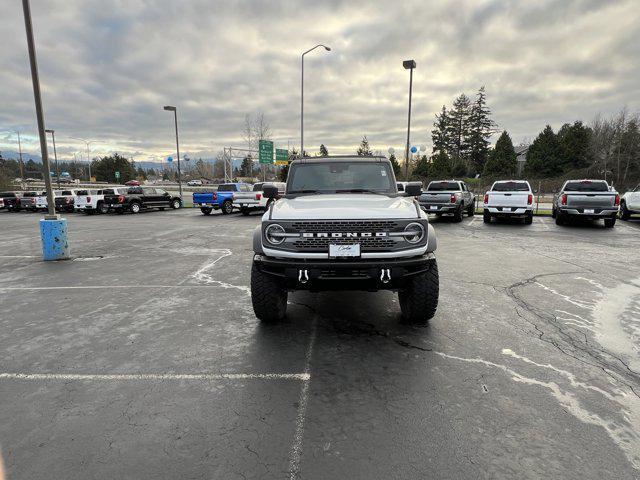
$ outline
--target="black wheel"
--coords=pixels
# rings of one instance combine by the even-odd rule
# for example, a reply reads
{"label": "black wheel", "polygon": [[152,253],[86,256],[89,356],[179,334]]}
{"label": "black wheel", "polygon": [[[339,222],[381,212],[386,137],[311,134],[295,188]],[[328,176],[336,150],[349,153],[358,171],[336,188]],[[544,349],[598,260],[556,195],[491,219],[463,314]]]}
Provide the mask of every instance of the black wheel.
{"label": "black wheel", "polygon": [[621,203],[620,212],[620,218],[623,220],[629,220],[631,215],[629,211],[626,206],[626,203],[624,202]]}
{"label": "black wheel", "polygon": [[222,209],[222,213],[226,215],[227,214],[231,214],[233,210],[233,205],[231,200],[227,200],[223,202],[221,209]]}
{"label": "black wheel", "polygon": [[604,219],[604,226],[607,228],[612,228],[614,227],[616,222],[616,218],[614,217],[610,218]]}
{"label": "black wheel", "polygon": [[565,220],[564,215],[558,212],[556,212],[555,221],[556,225],[561,226],[565,224]]}
{"label": "black wheel", "polygon": [[212,209],[207,207],[201,207],[201,209],[200,209],[203,214],[208,216],[209,215],[212,213]]}
{"label": "black wheel", "polygon": [[245,216],[247,216],[251,213],[250,212],[249,208],[245,207],[241,207],[240,210],[241,214]]}
{"label": "black wheel", "polygon": [[471,217],[475,215],[476,204],[475,199],[469,206],[467,213],[469,217]]}
{"label": "black wheel", "polygon": [[456,222],[457,223],[462,221],[463,217],[464,206],[462,205],[460,205],[460,206],[456,211],[454,214],[453,218],[454,222]]}
{"label": "black wheel", "polygon": [[129,207],[131,213],[136,214],[140,212],[141,211],[141,207],[140,203],[136,202],[132,202]]}
{"label": "black wheel", "polygon": [[430,264],[427,271],[418,275],[411,277],[406,286],[399,291],[399,301],[403,317],[406,322],[414,324],[426,324],[435,314],[438,306],[439,290],[439,277],[437,264],[434,259]]}
{"label": "black wheel", "polygon": [[557,212],[555,208],[552,208],[552,218],[556,219],[557,217]]}
{"label": "black wheel", "polygon": [[524,219],[525,226],[526,225],[531,225],[533,221],[533,213],[531,212],[529,213],[527,213]]}
{"label": "black wheel", "polygon": [[271,323],[279,321],[285,317],[287,305],[287,299],[288,295],[287,291],[281,283],[279,278],[259,271],[255,263],[253,263],[251,273],[251,296],[254,313],[259,320],[266,323]]}
{"label": "black wheel", "polygon": [[99,203],[97,206],[97,209],[98,213],[103,214],[107,214],[109,210],[109,209],[107,205],[103,203]]}
{"label": "black wheel", "polygon": [[181,200],[177,198],[173,200],[171,204],[171,208],[176,209],[177,209],[181,208],[182,204]]}
{"label": "black wheel", "polygon": [[489,211],[485,209],[483,213],[483,222],[486,223],[491,223],[491,215]]}

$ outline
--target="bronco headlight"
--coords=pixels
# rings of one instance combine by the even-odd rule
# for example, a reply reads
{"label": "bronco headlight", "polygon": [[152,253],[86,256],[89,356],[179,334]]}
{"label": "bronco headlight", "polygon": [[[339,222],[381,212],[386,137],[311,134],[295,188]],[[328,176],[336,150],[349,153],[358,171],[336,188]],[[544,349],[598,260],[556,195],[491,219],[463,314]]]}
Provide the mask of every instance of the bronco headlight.
{"label": "bronco headlight", "polygon": [[286,236],[285,235],[285,229],[281,225],[277,224],[271,224],[266,227],[264,235],[265,235],[266,240],[270,243],[274,245],[278,245],[282,244],[285,240]]}
{"label": "bronco headlight", "polygon": [[407,242],[414,244],[418,243],[424,239],[425,235],[425,227],[421,223],[413,222],[407,225],[404,230],[405,233],[404,237]]}

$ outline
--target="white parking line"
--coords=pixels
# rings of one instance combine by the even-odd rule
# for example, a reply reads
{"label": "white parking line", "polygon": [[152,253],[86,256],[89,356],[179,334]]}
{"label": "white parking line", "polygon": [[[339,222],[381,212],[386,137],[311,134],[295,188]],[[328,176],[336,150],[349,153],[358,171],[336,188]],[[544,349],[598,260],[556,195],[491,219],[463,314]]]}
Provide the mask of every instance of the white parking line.
{"label": "white parking line", "polygon": [[547,223],[543,219],[539,217],[535,217],[538,223],[539,223],[547,230],[549,230],[550,229]]}
{"label": "white parking line", "polygon": [[73,374],[69,373],[65,374],[41,373],[0,373],[0,380],[6,379],[17,380],[65,380],[113,381],[150,380],[252,380],[256,379],[275,380],[295,380],[308,382],[310,378],[310,374],[306,372],[304,373],[281,374],[273,373],[260,374],[242,373],[218,374],[209,374],[205,373],[201,374]]}
{"label": "white parking line", "polygon": [[290,472],[290,480],[294,480],[299,478],[300,470],[300,464],[302,449],[305,422],[310,382],[310,365],[316,337],[317,325],[317,316],[313,321],[308,348],[305,357],[305,364],[304,373],[308,376],[307,380],[303,381],[298,404],[298,410],[296,420],[296,428],[294,436],[294,440],[291,448],[289,474]]}

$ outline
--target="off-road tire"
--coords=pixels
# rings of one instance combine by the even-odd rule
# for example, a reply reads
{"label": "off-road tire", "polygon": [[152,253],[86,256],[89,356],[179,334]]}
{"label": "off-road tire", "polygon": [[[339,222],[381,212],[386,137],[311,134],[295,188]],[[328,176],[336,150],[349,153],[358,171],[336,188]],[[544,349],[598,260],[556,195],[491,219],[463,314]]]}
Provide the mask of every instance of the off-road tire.
{"label": "off-road tire", "polygon": [[109,210],[108,206],[102,202],[99,202],[97,206],[97,212],[101,214],[107,214]]}
{"label": "off-road tire", "polygon": [[629,211],[626,206],[626,202],[622,202],[620,208],[620,217],[621,219],[626,221],[629,220],[631,215]]}
{"label": "off-road tire", "polygon": [[461,222],[463,218],[463,213],[464,207],[462,204],[455,212],[453,217],[453,221],[457,223]]}
{"label": "off-road tire", "polygon": [[208,216],[209,215],[212,213],[212,208],[208,208],[202,207],[200,209],[203,214]]}
{"label": "off-road tire", "polygon": [[282,320],[286,314],[288,293],[277,277],[261,272],[254,262],[251,272],[251,296],[253,309],[256,316],[259,320],[265,323],[274,323]]}
{"label": "off-road tire", "polygon": [[226,215],[229,214],[231,214],[233,211],[233,205],[231,201],[232,200],[227,200],[225,201],[224,201],[221,207],[222,213]]}
{"label": "off-road tire", "polygon": [[488,210],[484,210],[483,215],[483,222],[488,224],[491,223],[491,215],[489,211]]}
{"label": "off-road tire", "polygon": [[467,214],[469,217],[473,217],[475,215],[476,203],[474,200],[469,206],[468,211],[467,209]]}
{"label": "off-road tire", "polygon": [[616,218],[614,217],[610,218],[608,218],[604,219],[604,224],[605,228],[612,228],[614,227],[616,222]]}
{"label": "off-road tire", "polygon": [[399,291],[398,296],[404,322],[414,324],[426,324],[435,314],[438,306],[439,290],[439,277],[437,264],[435,260],[429,263],[429,269],[425,272],[411,277],[404,288]]}
{"label": "off-road tire", "polygon": [[129,211],[130,210],[132,214],[136,214],[140,212],[141,210],[141,204],[138,202],[132,202],[129,207]]}
{"label": "off-road tire", "polygon": [[527,225],[531,225],[533,222],[533,213],[527,213],[525,216],[524,220],[524,224]]}

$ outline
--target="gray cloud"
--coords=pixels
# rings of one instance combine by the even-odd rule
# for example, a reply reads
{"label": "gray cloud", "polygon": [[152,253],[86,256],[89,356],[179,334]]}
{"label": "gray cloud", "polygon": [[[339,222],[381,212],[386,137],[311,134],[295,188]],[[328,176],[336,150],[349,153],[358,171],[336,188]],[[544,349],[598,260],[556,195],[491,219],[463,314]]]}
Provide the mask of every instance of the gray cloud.
{"label": "gray cloud", "polygon": [[[351,153],[365,133],[375,149],[401,148],[405,137],[408,77],[400,62],[407,58],[416,58],[412,130],[415,143],[429,143],[434,114],[462,91],[470,95],[485,84],[495,120],[517,140],[533,137],[548,123],[557,128],[565,122],[581,119],[588,121],[598,112],[609,114],[626,105],[632,110],[640,109],[640,12],[636,0],[604,1],[552,0],[521,2],[513,0],[445,2],[405,1],[255,2],[81,0],[32,1],[47,126],[56,129],[59,155],[66,156],[85,149],[71,135],[99,141],[91,148],[97,153],[116,151],[144,160],[173,152],[173,123],[161,106],[174,103],[179,109],[182,149],[191,156],[209,155],[226,145],[243,145],[240,133],[245,114],[264,111],[278,145],[299,143],[300,52],[320,42],[332,45],[333,52],[315,51],[306,57],[305,106],[305,145],[314,152],[322,142],[334,153]],[[38,153],[32,94],[21,7],[15,2],[4,8],[0,23],[0,63],[0,149],[15,149],[14,138],[5,131],[21,130],[25,138],[25,149]]]}

